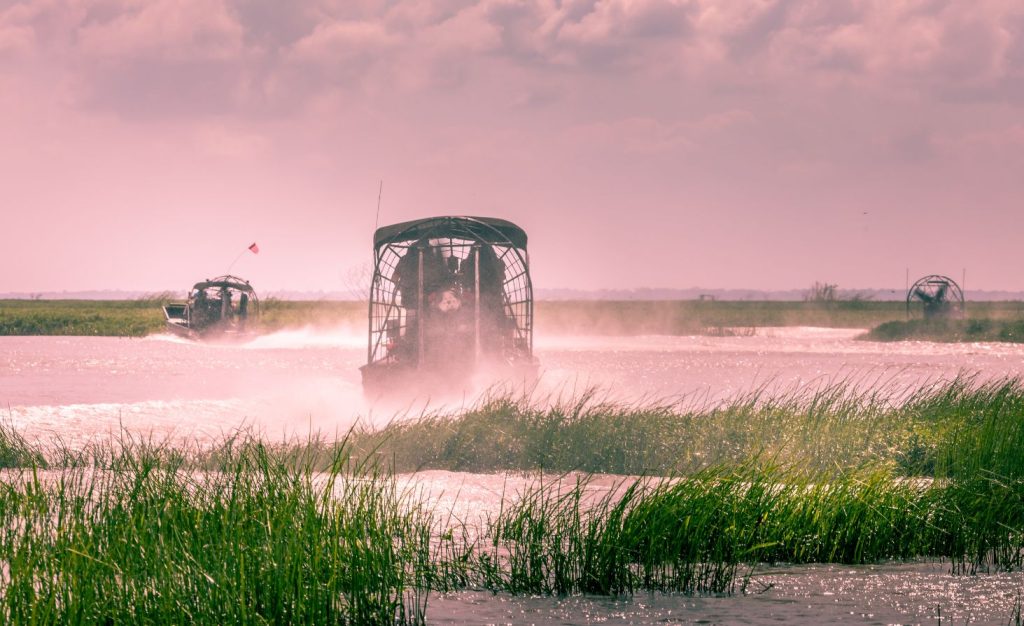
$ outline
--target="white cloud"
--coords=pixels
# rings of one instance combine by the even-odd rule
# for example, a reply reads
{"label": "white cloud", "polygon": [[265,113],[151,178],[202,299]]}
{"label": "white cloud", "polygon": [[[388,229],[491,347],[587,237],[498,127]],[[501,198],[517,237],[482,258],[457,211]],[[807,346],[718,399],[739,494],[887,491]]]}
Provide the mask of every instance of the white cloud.
{"label": "white cloud", "polygon": [[300,61],[325,63],[329,64],[355,58],[369,57],[385,53],[387,49],[400,43],[399,37],[389,33],[381,22],[357,21],[336,21],[318,25],[313,32],[296,43],[291,50],[292,58]]}
{"label": "white cloud", "polygon": [[324,0],[287,9],[263,0],[111,0],[28,0],[0,13],[0,58],[41,57],[77,85],[81,104],[139,115],[196,113],[293,114],[328,100],[348,102],[383,93],[402,98],[431,89],[452,92],[508,81],[515,94],[572,91],[582,82],[614,84],[627,77],[650,94],[686,85],[692,91],[814,92],[850,87],[885,98],[1002,101],[1024,101],[1024,6],[1014,0],[821,0],[789,1],[659,0],[429,0],[394,4],[381,1],[347,2]]}
{"label": "white cloud", "polygon": [[126,4],[118,14],[109,20],[82,23],[75,31],[76,53],[100,58],[126,61],[139,58],[156,58],[166,60],[228,60],[238,58],[243,52],[243,29],[225,3],[217,0],[154,0],[147,2]]}

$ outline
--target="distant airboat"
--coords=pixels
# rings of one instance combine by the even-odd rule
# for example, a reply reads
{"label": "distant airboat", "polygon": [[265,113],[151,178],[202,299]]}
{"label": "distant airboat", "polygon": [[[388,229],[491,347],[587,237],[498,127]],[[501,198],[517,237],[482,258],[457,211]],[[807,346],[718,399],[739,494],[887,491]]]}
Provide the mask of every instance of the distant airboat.
{"label": "distant airboat", "polygon": [[537,367],[533,354],[533,301],[525,232],[513,223],[496,218],[451,216],[422,219],[379,228],[374,235],[374,267],[369,306],[369,336],[367,362],[361,369],[364,391],[372,396],[413,391],[456,391],[480,373],[498,379],[534,377]]}
{"label": "distant airboat", "polygon": [[920,307],[924,319],[935,319],[958,318],[963,317],[964,311],[964,296],[961,287],[951,278],[940,275],[928,275],[916,281],[908,290],[906,298],[907,316],[912,314],[913,309]]}
{"label": "distant airboat", "polygon": [[167,328],[175,334],[192,339],[206,339],[211,338],[228,339],[248,336],[254,331],[253,326],[259,315],[259,301],[256,293],[248,281],[232,275],[225,275],[195,283],[190,291],[186,302],[170,303],[163,307]]}

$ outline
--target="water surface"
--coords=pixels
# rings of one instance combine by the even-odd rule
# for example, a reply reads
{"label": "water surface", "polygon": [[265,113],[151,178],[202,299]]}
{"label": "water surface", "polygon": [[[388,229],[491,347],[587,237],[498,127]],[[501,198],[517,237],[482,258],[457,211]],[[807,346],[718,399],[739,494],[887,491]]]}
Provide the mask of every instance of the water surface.
{"label": "water surface", "polygon": [[[273,334],[239,345],[198,344],[166,336],[131,339],[96,337],[0,337],[0,406],[18,430],[31,438],[57,437],[71,443],[112,436],[122,430],[171,437],[216,437],[242,426],[258,429],[267,437],[305,436],[311,429],[328,435],[343,433],[355,423],[380,424],[396,418],[394,409],[368,405],[362,397],[358,368],[365,360],[365,338],[350,334],[298,330]],[[771,393],[845,380],[861,386],[888,385],[897,390],[966,373],[988,378],[1024,375],[1024,345],[998,344],[873,343],[855,340],[856,329],[768,328],[748,337],[537,337],[536,348],[543,372],[534,394],[538,401],[573,395],[593,386],[606,398],[630,402],[663,401],[712,404],[761,387]],[[1021,574],[950,575],[948,563],[915,563],[858,567],[829,566],[758,568],[746,594],[722,597],[643,594],[630,598],[535,598],[472,592],[432,597],[428,609],[430,623],[557,624],[780,623],[937,624],[940,610],[943,624],[1006,624],[1024,586]],[[483,514],[496,508],[502,493],[514,493],[530,479],[516,476],[428,472],[405,478],[454,511]],[[403,407],[407,415],[473,403],[473,392],[461,397],[412,401]]]}

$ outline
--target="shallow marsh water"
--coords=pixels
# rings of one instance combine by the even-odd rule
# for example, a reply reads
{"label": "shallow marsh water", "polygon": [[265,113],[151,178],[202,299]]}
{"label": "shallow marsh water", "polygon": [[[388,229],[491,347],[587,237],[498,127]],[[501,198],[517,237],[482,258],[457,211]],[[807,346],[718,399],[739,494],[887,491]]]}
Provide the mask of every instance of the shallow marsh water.
{"label": "shallow marsh water", "polygon": [[[200,345],[163,336],[135,339],[76,337],[0,337],[0,403],[9,421],[28,438],[60,437],[67,444],[103,438],[121,430],[184,438],[216,437],[247,424],[269,437],[304,436],[312,429],[330,437],[346,431],[356,420],[379,425],[395,417],[394,409],[368,406],[361,396],[358,367],[366,357],[362,335],[290,330],[238,345]],[[759,330],[753,337],[539,337],[535,348],[542,365],[542,378],[534,394],[539,400],[571,396],[593,386],[607,399],[629,402],[662,401],[713,403],[760,387],[770,393],[843,380],[866,386],[909,387],[967,372],[986,378],[1024,375],[1024,346],[1004,344],[869,343],[855,340],[858,330],[783,328]],[[578,597],[560,599],[520,597],[471,592],[432,597],[427,611],[430,623],[558,624],[751,623],[936,623],[951,624],[1007,623],[1024,587],[1020,573],[950,576],[948,563],[830,566],[758,568],[746,593],[727,597],[693,597],[644,593],[629,599]],[[513,476],[427,472],[404,479],[458,515],[485,514],[496,507],[503,493],[514,494],[529,479]],[[410,415],[472,403],[473,396],[410,403],[403,408]]]}
{"label": "shallow marsh water", "polygon": [[1007,624],[1024,579],[1015,573],[970,577],[950,577],[947,566],[937,563],[857,566],[828,565],[764,568],[751,582],[746,593],[727,596],[688,596],[643,592],[628,598],[581,596],[556,599],[542,599],[475,592],[453,594],[432,599],[427,610],[433,624],[533,624],[549,626],[568,624],[767,624],[815,625],[832,623],[881,625],[898,624]]}
{"label": "shallow marsh water", "polygon": [[[216,436],[245,424],[262,430],[266,436],[303,435],[312,428],[328,435],[347,430],[355,421],[381,425],[400,413],[414,416],[430,410],[455,410],[474,401],[474,396],[412,400],[396,408],[368,406],[362,397],[358,367],[365,361],[365,338],[350,334],[290,330],[236,345],[198,344],[165,335],[139,339],[98,337],[0,337],[0,403],[15,426],[26,435],[59,434],[67,440],[104,436],[123,428],[136,432],[185,436]],[[539,400],[572,396],[594,387],[600,397],[627,402],[672,401],[701,404],[725,399],[762,387],[768,395],[801,386],[848,380],[864,386],[911,386],[967,372],[990,378],[1024,374],[1024,344],[873,343],[854,340],[862,331],[850,329],[767,328],[750,337],[540,337],[535,344],[542,375],[533,395]]]}

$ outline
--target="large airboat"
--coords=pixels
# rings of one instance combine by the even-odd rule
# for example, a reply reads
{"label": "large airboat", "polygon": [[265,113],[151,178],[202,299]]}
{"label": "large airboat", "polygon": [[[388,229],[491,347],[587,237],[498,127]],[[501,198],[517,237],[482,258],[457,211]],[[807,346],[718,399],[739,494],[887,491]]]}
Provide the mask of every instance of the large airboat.
{"label": "large airboat", "polygon": [[535,378],[537,366],[533,353],[533,308],[532,285],[529,273],[526,233],[513,223],[496,218],[451,216],[422,219],[379,228],[374,234],[374,267],[369,306],[369,336],[367,362],[361,369],[365,394],[373,397],[398,394],[462,391],[475,380],[525,382]]}
{"label": "large airboat", "polygon": [[244,338],[253,334],[260,310],[257,294],[248,281],[231,275],[225,275],[195,283],[189,293],[187,301],[167,304],[163,308],[168,330],[177,335],[192,339],[223,339]]}

